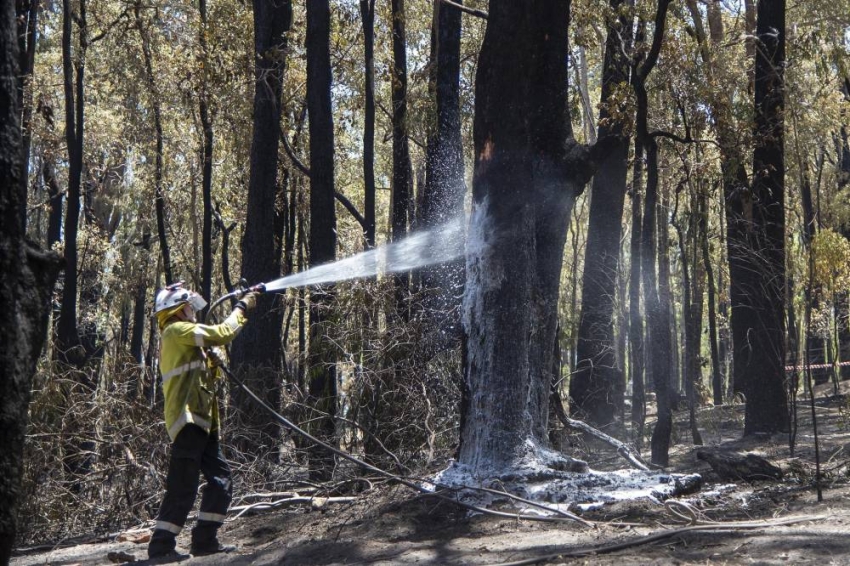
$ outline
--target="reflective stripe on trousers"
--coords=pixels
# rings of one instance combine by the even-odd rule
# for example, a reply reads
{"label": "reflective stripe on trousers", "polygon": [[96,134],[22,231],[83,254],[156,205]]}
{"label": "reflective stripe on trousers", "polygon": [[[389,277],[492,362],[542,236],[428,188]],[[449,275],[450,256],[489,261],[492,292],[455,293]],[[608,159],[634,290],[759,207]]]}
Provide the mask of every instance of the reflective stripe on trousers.
{"label": "reflective stripe on trousers", "polygon": [[222,453],[216,433],[208,434],[201,428],[193,424],[186,424],[172,443],[166,486],[166,492],[156,522],[175,526],[182,528],[194,503],[197,492],[199,473],[203,473],[207,483],[204,488],[200,506],[199,521],[215,523],[217,528],[224,520],[232,497],[231,470]]}

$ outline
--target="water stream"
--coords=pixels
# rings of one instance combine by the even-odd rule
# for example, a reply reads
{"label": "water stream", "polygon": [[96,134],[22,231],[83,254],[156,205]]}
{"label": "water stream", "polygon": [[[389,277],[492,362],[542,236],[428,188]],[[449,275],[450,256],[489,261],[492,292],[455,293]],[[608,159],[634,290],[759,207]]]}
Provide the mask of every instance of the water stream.
{"label": "water stream", "polygon": [[279,291],[289,288],[316,285],[372,276],[407,271],[449,261],[461,256],[464,252],[464,230],[466,218],[460,217],[434,229],[415,233],[399,241],[375,248],[338,261],[313,267],[305,271],[274,280],[265,284],[267,291]]}

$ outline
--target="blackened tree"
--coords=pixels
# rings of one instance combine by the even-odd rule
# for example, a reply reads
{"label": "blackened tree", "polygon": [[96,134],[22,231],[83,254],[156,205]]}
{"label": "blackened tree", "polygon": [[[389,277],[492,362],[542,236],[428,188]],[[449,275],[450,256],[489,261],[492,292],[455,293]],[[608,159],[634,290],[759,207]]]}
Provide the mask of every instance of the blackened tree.
{"label": "blackened tree", "polygon": [[593,180],[582,288],[582,302],[576,354],[577,362],[570,384],[570,398],[577,415],[594,424],[602,426],[611,424],[622,410],[625,385],[623,371],[615,357],[614,312],[620,252],[620,243],[628,166],[629,138],[624,133],[623,120],[617,117],[623,113],[623,87],[628,86],[630,66],[629,53],[632,41],[632,18],[624,0],[609,0],[610,20],[603,64],[598,139],[612,135],[615,147],[605,158]]}
{"label": "blackened tree", "polygon": [[32,376],[45,339],[51,292],[59,267],[59,257],[43,251],[25,239],[25,217],[21,214],[26,200],[25,184],[20,181],[24,173],[20,108],[16,79],[19,72],[17,28],[14,8],[11,2],[4,2],[0,8],[0,268],[3,274],[0,284],[0,307],[5,315],[0,323],[0,331],[4,337],[4,346],[0,351],[0,563],[8,564],[16,537],[24,439],[27,424]]}
{"label": "blackened tree", "polygon": [[584,464],[547,453],[549,394],[553,378],[559,285],[565,239],[571,211],[577,196],[590,177],[596,152],[578,144],[572,134],[568,101],[568,39],[570,2],[561,0],[492,0],[475,85],[473,212],[470,220],[467,253],[467,285],[464,300],[464,321],[468,337],[466,386],[470,392],[463,409],[459,462],[480,476],[498,475],[526,460],[543,458],[562,469],[584,470]]}
{"label": "blackened tree", "polygon": [[[307,96],[310,142],[310,206],[309,255],[310,266],[335,260],[336,240],[336,217],[334,205],[334,135],[331,96],[332,77],[330,55],[330,8],[328,0],[311,0],[307,4]],[[311,291],[309,314],[310,321],[308,362],[309,366],[308,391],[312,405],[319,415],[311,420],[311,431],[316,435],[331,442],[334,434],[337,390],[335,366],[333,362],[333,352],[325,336],[331,319],[329,309],[332,297],[328,289],[316,288]],[[332,470],[332,461],[324,450],[313,446],[310,455],[311,476],[327,479]]]}
{"label": "blackened tree", "polygon": [[[292,20],[292,5],[290,1],[278,0],[260,0],[254,3],[254,23],[255,81],[253,127],[250,160],[251,168],[248,191],[248,208],[242,244],[242,277],[251,284],[273,280],[281,275],[281,246],[276,233],[276,204],[278,192],[278,158],[280,141],[281,99],[287,39]],[[256,377],[268,403],[275,408],[280,404],[280,385],[279,371],[282,358],[281,331],[283,314],[281,309],[275,307],[277,296],[271,294],[260,299],[251,324],[246,326],[239,340],[234,342],[232,352],[233,364],[251,375],[249,381]],[[236,405],[242,409],[245,417],[256,414],[251,400],[242,391],[234,390],[232,394]],[[276,426],[263,419],[255,423],[249,419],[273,437],[277,435]]]}
{"label": "blackened tree", "polygon": [[733,288],[738,288],[741,302],[732,306],[732,327],[746,327],[746,343],[735,342],[735,366],[747,400],[745,415],[745,435],[762,432],[788,432],[790,428],[785,381],[785,291],[784,124],[785,0],[759,0],[757,7],[757,15],[754,99],[755,112],[752,195],[753,199],[752,222],[748,225],[746,253],[749,266],[740,279],[731,281]]}

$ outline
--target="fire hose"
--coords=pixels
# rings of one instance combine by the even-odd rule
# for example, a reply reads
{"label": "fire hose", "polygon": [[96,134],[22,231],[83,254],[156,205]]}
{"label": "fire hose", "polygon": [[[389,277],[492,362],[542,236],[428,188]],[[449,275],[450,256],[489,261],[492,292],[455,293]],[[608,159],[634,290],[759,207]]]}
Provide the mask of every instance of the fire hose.
{"label": "fire hose", "polygon": [[[418,492],[444,500],[472,511],[514,519],[521,518],[547,522],[576,521],[586,526],[594,526],[592,523],[570,512],[549,507],[508,493],[485,488],[471,488],[508,497],[556,513],[561,516],[545,516],[497,511],[464,502],[458,499],[440,493],[435,489],[455,490],[459,489],[428,480],[419,480],[434,486],[433,491],[414,481],[379,468],[360,459],[315,437],[282,415],[261,398],[238,377],[230,369],[222,360],[218,360],[218,366],[225,375],[242,389],[261,407],[266,410],[282,427],[341,458],[349,461],[368,471],[397,482]],[[241,281],[238,288],[214,301],[207,312],[206,321],[210,317],[213,310],[227,299],[238,299],[250,292],[265,293],[268,287],[262,283],[247,288]]]}

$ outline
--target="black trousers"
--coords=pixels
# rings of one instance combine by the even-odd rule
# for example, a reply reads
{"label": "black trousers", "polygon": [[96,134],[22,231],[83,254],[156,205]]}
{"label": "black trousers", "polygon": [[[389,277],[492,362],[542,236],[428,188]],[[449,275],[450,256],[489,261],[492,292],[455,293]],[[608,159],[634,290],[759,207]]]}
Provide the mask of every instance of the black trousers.
{"label": "black trousers", "polygon": [[188,424],[180,432],[172,444],[166,486],[166,493],[160,508],[149,550],[159,552],[175,549],[175,537],[182,530],[188,515],[194,504],[198,488],[198,474],[202,472],[207,482],[203,490],[197,524],[192,532],[192,544],[208,545],[216,540],[216,532],[224,521],[232,496],[231,468],[224,458],[216,431],[209,434],[196,425]]}

